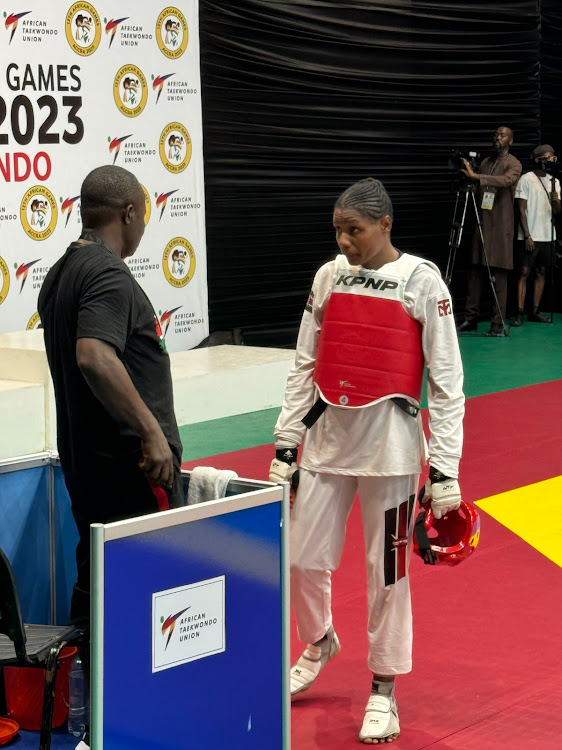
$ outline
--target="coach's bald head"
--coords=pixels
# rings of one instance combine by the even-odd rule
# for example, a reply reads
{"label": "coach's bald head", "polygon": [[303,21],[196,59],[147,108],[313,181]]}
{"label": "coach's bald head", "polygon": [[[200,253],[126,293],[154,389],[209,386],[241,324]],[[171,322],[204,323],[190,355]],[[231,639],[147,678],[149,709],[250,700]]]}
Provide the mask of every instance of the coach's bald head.
{"label": "coach's bald head", "polygon": [[85,233],[92,233],[103,237],[114,251],[124,258],[133,254],[137,248],[144,231],[144,220],[145,202],[143,190],[135,175],[121,167],[108,165],[94,169],[85,179],[81,188],[81,215]]}

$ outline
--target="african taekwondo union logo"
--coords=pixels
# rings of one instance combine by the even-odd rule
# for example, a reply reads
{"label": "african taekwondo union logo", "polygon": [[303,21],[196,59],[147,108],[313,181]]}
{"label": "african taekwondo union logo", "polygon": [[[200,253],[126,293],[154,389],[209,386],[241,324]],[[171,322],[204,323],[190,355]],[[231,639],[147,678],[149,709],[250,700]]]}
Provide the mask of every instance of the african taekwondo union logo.
{"label": "african taekwondo union logo", "polygon": [[117,19],[103,19],[106,24],[105,31],[109,36],[109,47],[110,49],[114,40],[116,32],[119,26],[123,21],[128,20],[128,17],[124,17]]}
{"label": "african taekwondo union logo", "polygon": [[19,20],[25,16],[30,14],[32,11],[26,11],[24,12],[16,13],[12,13],[8,14],[4,11],[5,25],[5,29],[11,32],[10,35],[9,44],[11,44],[12,40],[17,29]]}
{"label": "african taekwondo union logo", "polygon": [[156,76],[152,75],[153,84],[153,89],[157,94],[156,103],[158,103],[161,94],[165,83],[167,79],[173,77],[174,73],[169,74],[161,75]]}
{"label": "african taekwondo union logo", "polygon": [[157,672],[212,655],[224,652],[226,648],[225,617],[225,575],[152,594],[152,671]]}
{"label": "african taekwondo union logo", "polygon": [[79,195],[71,198],[67,198],[63,199],[62,197],[59,198],[61,205],[61,211],[63,215],[66,215],[65,227],[67,226],[70,218],[72,214],[74,205],[80,199]]}
{"label": "african taekwondo union logo", "polygon": [[166,193],[162,193],[159,195],[155,192],[156,202],[156,207],[161,208],[159,220],[160,221],[165,210],[167,204],[168,198],[172,196],[174,193],[178,192],[177,188],[176,190],[170,191]]}
{"label": "african taekwondo union logo", "polygon": [[114,165],[119,155],[122,143],[126,140],[132,137],[132,133],[127,135],[112,139],[111,136],[108,136],[109,148],[110,154],[114,154],[113,163]]}
{"label": "african taekwondo union logo", "polygon": [[159,327],[160,325],[159,334],[160,338],[164,339],[167,333],[171,323],[174,315],[183,305],[181,305],[169,310],[159,311]]}
{"label": "african taekwondo union logo", "polygon": [[59,30],[48,19],[41,15],[42,6],[37,12],[30,11],[3,13],[5,30],[10,33],[8,44],[11,44],[18,28],[21,28],[21,34],[18,39],[24,44],[31,44],[36,45],[42,42],[49,37],[57,37]]}
{"label": "african taekwondo union logo", "polygon": [[166,650],[169,644],[173,634],[178,618],[190,608],[188,607],[173,615],[167,617],[161,616],[160,620],[162,624],[161,630],[164,637],[168,633],[166,642],[165,649]]}
{"label": "african taekwondo union logo", "polygon": [[19,265],[15,262],[14,266],[16,270],[16,280],[21,281],[20,291],[20,295],[24,288],[30,269],[42,259],[35,259],[35,260],[25,263]]}

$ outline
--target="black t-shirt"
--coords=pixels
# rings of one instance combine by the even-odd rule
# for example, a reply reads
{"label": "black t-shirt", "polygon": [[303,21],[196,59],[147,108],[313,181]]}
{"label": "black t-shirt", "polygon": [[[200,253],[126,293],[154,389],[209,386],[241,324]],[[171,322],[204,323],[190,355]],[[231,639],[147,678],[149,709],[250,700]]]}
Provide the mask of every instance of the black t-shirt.
{"label": "black t-shirt", "polygon": [[99,238],[88,236],[93,242],[71,244],[66,253],[50,270],[45,279],[39,296],[38,309],[43,325],[46,350],[54,385],[57,410],[57,434],[59,454],[67,483],[87,481],[88,472],[95,472],[105,460],[129,456],[140,449],[140,438],[126,425],[115,420],[105,409],[92,392],[79,369],[76,358],[76,343],[79,338],[96,338],[113,345],[141,398],[158,421],[169,444],[177,467],[181,465],[182,447],[174,412],[169,356],[160,333],[160,326],[151,304],[123,261]]}

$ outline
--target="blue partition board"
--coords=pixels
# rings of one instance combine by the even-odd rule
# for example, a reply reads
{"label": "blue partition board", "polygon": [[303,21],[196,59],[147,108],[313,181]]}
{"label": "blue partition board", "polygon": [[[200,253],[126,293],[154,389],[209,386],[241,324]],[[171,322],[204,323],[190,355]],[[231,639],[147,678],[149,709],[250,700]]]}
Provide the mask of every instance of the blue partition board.
{"label": "blue partition board", "polygon": [[12,565],[22,609],[22,616],[27,623],[50,623],[50,575],[49,542],[49,465],[42,465],[36,467],[0,473],[0,545]]}
{"label": "blue partition board", "polygon": [[[283,690],[281,544],[281,502],[276,502],[111,541],[105,542],[104,571],[103,750],[204,750],[221,746],[233,750],[283,750]],[[225,610],[225,651],[159,671],[152,672],[152,600],[155,593],[220,577],[224,576]]]}
{"label": "blue partition board", "polygon": [[54,476],[54,515],[55,551],[56,611],[55,624],[66,624],[70,615],[70,602],[73,588],[77,575],[75,552],[79,537],[75,522],[71,510],[71,505],[62,470],[60,465],[54,465],[52,469]]}

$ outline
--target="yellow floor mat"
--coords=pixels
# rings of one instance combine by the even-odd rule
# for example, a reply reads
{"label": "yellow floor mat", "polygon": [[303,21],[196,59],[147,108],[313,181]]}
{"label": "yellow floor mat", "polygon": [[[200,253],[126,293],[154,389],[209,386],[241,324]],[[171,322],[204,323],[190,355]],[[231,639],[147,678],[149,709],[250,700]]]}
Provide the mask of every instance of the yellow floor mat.
{"label": "yellow floor mat", "polygon": [[554,478],[488,497],[475,503],[479,507],[559,566],[562,567],[562,476]]}

